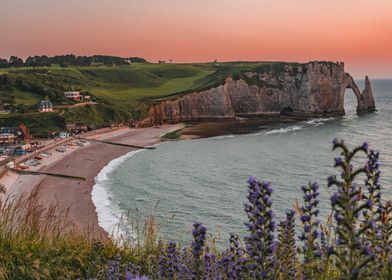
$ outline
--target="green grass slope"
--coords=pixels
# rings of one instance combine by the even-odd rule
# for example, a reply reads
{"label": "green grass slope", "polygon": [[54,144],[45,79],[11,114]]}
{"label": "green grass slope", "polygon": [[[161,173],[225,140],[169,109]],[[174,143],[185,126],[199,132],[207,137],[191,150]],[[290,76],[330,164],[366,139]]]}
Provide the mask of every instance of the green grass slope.
{"label": "green grass slope", "polygon": [[[115,101],[121,101],[130,102],[145,97],[170,94],[195,87],[195,81],[197,81],[214,71],[213,67],[182,64],[155,64],[141,63],[127,66],[117,67],[75,67],[71,68],[51,67],[44,67],[35,69],[31,68],[18,68],[10,69],[2,74],[11,77],[14,81],[9,82],[11,89],[18,90],[23,92],[37,94],[42,96],[50,94],[55,98],[57,93],[61,95],[63,91],[70,90],[78,90],[89,91],[94,95],[99,97],[108,98]],[[5,92],[10,89],[3,88],[0,93]]]}
{"label": "green grass slope", "polygon": [[[32,68],[24,67],[3,69],[0,73],[0,102],[4,104],[11,104],[12,108],[21,112],[35,110],[35,106],[42,98],[47,97],[56,105],[73,103],[63,97],[63,91],[76,90],[86,92],[92,95],[101,105],[95,107],[73,108],[56,117],[63,119],[63,123],[70,121],[82,122],[89,125],[102,126],[115,122],[120,122],[128,120],[133,117],[137,119],[145,116],[149,104],[155,100],[170,98],[185,94],[209,89],[223,84],[227,76],[236,79],[245,79],[250,84],[259,82],[248,78],[244,73],[250,71],[278,73],[284,69],[285,62],[231,62],[229,63],[170,64],[134,63],[126,66],[66,67],[59,67],[55,66]],[[36,118],[40,123],[48,117],[36,114],[29,117]],[[23,117],[12,114],[7,117],[13,120]],[[52,122],[59,123],[58,120],[51,119]],[[2,123],[8,118],[2,117]],[[62,130],[65,127],[57,127]]]}

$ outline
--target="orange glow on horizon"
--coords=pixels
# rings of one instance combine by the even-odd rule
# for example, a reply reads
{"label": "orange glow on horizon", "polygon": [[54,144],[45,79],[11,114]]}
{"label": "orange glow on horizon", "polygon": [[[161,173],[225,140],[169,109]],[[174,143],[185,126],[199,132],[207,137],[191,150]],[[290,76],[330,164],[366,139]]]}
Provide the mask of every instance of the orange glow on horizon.
{"label": "orange glow on horizon", "polygon": [[367,73],[374,77],[392,77],[392,0],[344,0],[317,1],[303,0],[292,1],[288,0],[266,1],[262,0],[158,0],[141,1],[119,0],[69,0],[65,2],[46,0],[20,0],[3,3],[0,12],[0,58],[15,55],[26,57],[30,55],[45,54],[49,55],[71,53],[80,55],[105,54],[124,56],[140,56],[152,61],[173,59],[174,62],[189,62],[247,60],[265,61],[269,60],[292,61],[328,60],[345,62],[347,70],[360,77]]}

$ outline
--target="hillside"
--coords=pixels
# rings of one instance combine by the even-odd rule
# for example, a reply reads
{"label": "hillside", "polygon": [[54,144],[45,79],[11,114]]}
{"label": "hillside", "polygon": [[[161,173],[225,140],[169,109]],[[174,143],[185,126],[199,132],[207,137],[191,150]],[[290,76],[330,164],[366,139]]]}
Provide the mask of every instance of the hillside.
{"label": "hillside", "polygon": [[[247,79],[250,84],[254,82],[243,74],[250,71],[279,73],[284,67],[285,63],[277,62],[234,62],[230,63],[174,64],[135,63],[129,65],[117,66],[61,67],[57,66],[43,67],[21,67],[7,68],[0,70],[0,103],[13,111],[21,113],[34,111],[38,102],[47,96],[56,105],[72,104],[72,102],[64,98],[63,91],[76,90],[90,94],[100,105],[95,108],[90,107],[74,108],[67,110],[60,115],[43,113],[26,115],[14,113],[0,117],[0,125],[7,125],[18,120],[37,123],[37,127],[46,127],[43,123],[44,119],[56,118],[52,123],[80,122],[98,127],[107,125],[113,122],[121,122],[131,119],[139,119],[146,116],[148,105],[157,100],[209,89],[223,84],[227,77]],[[62,125],[47,128],[54,131],[64,129]],[[36,134],[43,134],[42,129],[32,131]]]}

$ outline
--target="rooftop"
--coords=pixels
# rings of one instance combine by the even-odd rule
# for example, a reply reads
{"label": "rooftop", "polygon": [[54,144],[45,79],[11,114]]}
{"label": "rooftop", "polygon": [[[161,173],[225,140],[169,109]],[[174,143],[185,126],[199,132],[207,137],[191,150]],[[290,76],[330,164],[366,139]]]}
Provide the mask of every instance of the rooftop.
{"label": "rooftop", "polygon": [[39,108],[49,108],[53,107],[53,105],[50,100],[41,100],[39,104]]}

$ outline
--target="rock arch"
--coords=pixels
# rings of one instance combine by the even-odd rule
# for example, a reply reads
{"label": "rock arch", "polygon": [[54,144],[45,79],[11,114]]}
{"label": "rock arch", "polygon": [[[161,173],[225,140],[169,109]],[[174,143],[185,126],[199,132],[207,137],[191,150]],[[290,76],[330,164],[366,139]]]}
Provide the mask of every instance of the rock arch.
{"label": "rock arch", "polygon": [[340,94],[340,111],[344,112],[344,101],[345,93],[348,88],[352,89],[356,97],[357,101],[357,110],[356,110],[358,115],[369,113],[376,111],[374,99],[373,95],[372,90],[368,76],[366,76],[365,81],[365,88],[362,93],[360,91],[354,80],[350,74],[346,73],[346,83],[342,86]]}
{"label": "rock arch", "polygon": [[247,73],[255,80],[241,79],[236,80],[228,76],[224,84],[202,91],[198,91],[164,100],[160,100],[149,108],[149,118],[144,120],[142,125],[149,124],[173,123],[191,121],[231,120],[237,117],[259,117],[282,114],[289,114],[295,116],[315,117],[322,116],[341,116],[345,114],[344,105],[345,92],[347,88],[352,89],[357,99],[357,114],[370,113],[376,111],[372,90],[368,77],[365,80],[365,89],[361,92],[350,74],[345,72],[344,63],[322,62],[315,61],[294,66],[288,63],[282,72],[260,73],[256,71]]}

